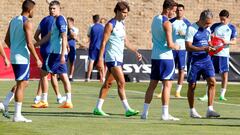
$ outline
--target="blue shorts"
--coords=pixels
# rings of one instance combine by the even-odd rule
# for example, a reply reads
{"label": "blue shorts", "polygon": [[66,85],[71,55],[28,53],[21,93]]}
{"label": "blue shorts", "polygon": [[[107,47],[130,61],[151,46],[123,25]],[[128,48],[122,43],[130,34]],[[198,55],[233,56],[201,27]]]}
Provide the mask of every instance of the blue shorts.
{"label": "blue shorts", "polygon": [[68,58],[70,63],[74,63],[76,58],[76,50],[74,46],[69,46],[70,48],[70,50],[68,54]]}
{"label": "blue shorts", "polygon": [[99,57],[99,54],[100,50],[98,49],[89,49],[89,60],[97,61]]}
{"label": "blue shorts", "polygon": [[40,51],[40,54],[43,61],[42,62],[42,68],[41,69],[45,71],[47,71],[46,64],[47,56],[48,58],[49,53],[45,53]]}
{"label": "blue shorts", "polygon": [[[47,60],[46,61],[47,65],[46,66],[48,72],[51,73],[56,74],[60,74],[67,73],[67,64],[65,63],[66,64],[61,64],[60,61],[60,54],[58,54],[50,53]],[[67,55],[65,55],[65,59],[67,62]]]}
{"label": "blue shorts", "polygon": [[215,71],[213,66],[213,62],[212,64],[211,60],[209,60],[204,62],[198,63],[199,62],[192,63],[190,64],[189,73],[188,71],[187,81],[190,83],[196,83],[197,79],[198,81],[201,75],[205,78],[203,79],[206,79],[212,77],[216,76],[215,75]]}
{"label": "blue shorts", "polygon": [[113,67],[120,66],[122,67],[123,65],[123,63],[118,61],[114,61],[112,62],[106,62],[106,65],[109,70],[107,71],[111,72],[111,68]]}
{"label": "blue shorts", "polygon": [[25,80],[29,80],[30,74],[30,64],[12,64],[13,72],[14,70],[15,80],[18,81]]}
{"label": "blue shorts", "polygon": [[173,52],[174,62],[175,60],[175,66],[176,64],[179,70],[184,70],[186,65],[186,58],[187,54],[186,56],[186,50],[177,50],[179,51],[176,50],[171,51]]}
{"label": "blue shorts", "polygon": [[156,60],[152,59],[151,62],[152,60],[151,74],[150,76],[151,80],[161,80],[159,81],[168,80],[173,80],[174,78],[175,69],[174,60],[166,60],[160,59],[162,60]]}
{"label": "blue shorts", "polygon": [[214,66],[215,72],[216,73],[221,73],[221,74],[225,72],[229,72],[229,57],[216,56],[212,56],[212,61]]}

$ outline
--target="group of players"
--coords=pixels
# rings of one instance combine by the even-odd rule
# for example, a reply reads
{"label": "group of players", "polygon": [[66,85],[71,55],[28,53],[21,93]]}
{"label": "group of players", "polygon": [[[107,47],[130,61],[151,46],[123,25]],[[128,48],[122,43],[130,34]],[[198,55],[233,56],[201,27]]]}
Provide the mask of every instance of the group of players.
{"label": "group of players", "polygon": [[[34,45],[32,42],[32,22],[27,18],[32,18],[34,13],[35,2],[31,0],[25,0],[22,5],[22,11],[21,15],[14,17],[11,21],[5,38],[5,42],[11,50],[10,58],[13,69],[15,75],[16,85],[12,89],[7,95],[3,103],[3,114],[5,117],[9,117],[8,110],[8,105],[12,98],[15,97],[15,110],[13,120],[15,122],[32,122],[32,121],[24,117],[21,113],[22,104],[24,91],[28,84],[29,75],[30,57],[30,52],[36,60],[37,66],[42,69],[41,72],[41,77],[39,82],[39,86],[38,93],[42,92],[41,101],[36,104],[32,105],[32,107],[39,108],[39,107],[43,108],[48,107],[47,97],[48,89],[48,74],[51,73],[52,83],[57,95],[59,100],[61,99],[61,95],[59,94],[56,76],[55,74],[59,75],[63,83],[66,95],[64,104],[58,108],[74,108],[71,99],[71,85],[67,73],[67,65],[66,65],[68,50],[68,44],[69,44],[71,52],[71,45],[75,43],[68,42],[68,38],[74,40],[76,37],[76,30],[73,26],[74,19],[68,17],[68,23],[65,18],[65,17],[60,14],[60,1],[52,1],[49,5],[49,11],[50,15],[46,17],[41,21],[37,30],[34,36],[37,42]],[[40,53],[43,61],[42,63],[40,59],[35,50],[35,46],[40,46]],[[41,35],[41,38],[38,37]],[[5,54],[2,55],[5,57]]]}
{"label": "group of players", "polygon": [[[149,85],[145,97],[141,119],[147,119],[149,107],[153,96],[154,91],[159,81],[162,81],[162,120],[179,120],[179,118],[174,117],[168,112],[170,95],[175,67],[175,63],[174,59],[177,59],[179,71],[178,88],[177,86],[176,97],[180,97],[180,91],[182,86],[187,55],[186,50],[188,51],[188,99],[190,111],[190,117],[195,118],[201,118],[194,107],[194,92],[198,78],[202,75],[207,81],[208,88],[207,92],[208,106],[206,117],[221,117],[213,108],[213,102],[215,95],[215,88],[216,84],[215,75],[215,70],[218,68],[213,65],[220,66],[219,69],[223,76],[222,93],[220,99],[225,100],[224,95],[226,88],[228,67],[229,51],[229,45],[236,44],[236,30],[234,26],[229,23],[229,14],[227,10],[222,10],[219,15],[221,22],[211,26],[213,19],[213,15],[210,10],[203,10],[198,21],[192,24],[184,17],[184,5],[178,4],[173,0],[165,0],[163,4],[163,9],[161,14],[154,17],[151,27],[153,48],[152,49],[152,65]],[[11,50],[11,62],[14,72],[16,80],[16,84],[8,94],[4,102],[0,106],[4,113],[5,118],[10,116],[7,112],[9,103],[14,96],[15,100],[15,110],[13,118],[13,122],[33,122],[22,116],[21,111],[24,90],[27,86],[29,77],[29,54],[31,53],[36,60],[38,67],[42,68],[41,73],[41,78],[39,82],[38,96],[36,98],[36,104],[31,106],[35,108],[44,108],[48,107],[47,97],[48,89],[48,81],[47,77],[50,72],[51,76],[51,82],[58,98],[59,103],[64,103],[59,108],[73,108],[71,97],[71,85],[67,73],[67,67],[66,63],[68,50],[68,38],[72,39],[74,43],[77,39],[76,35],[78,30],[73,26],[74,21],[71,17],[66,20],[60,13],[60,1],[50,1],[49,10],[50,15],[44,18],[40,23],[34,37],[37,43],[33,44],[31,36],[32,24],[28,19],[33,17],[33,11],[35,6],[35,2],[31,0],[25,0],[22,5],[22,11],[21,15],[16,17],[11,20],[5,40],[6,43]],[[88,56],[93,61],[97,59],[97,67],[101,74],[103,83],[96,105],[93,112],[93,115],[110,116],[102,110],[103,103],[111,86],[114,81],[117,83],[118,93],[124,108],[126,117],[137,115],[139,111],[132,109],[128,103],[125,91],[125,81],[122,68],[124,47],[126,47],[135,53],[138,60],[141,61],[142,57],[137,48],[132,46],[128,40],[125,30],[124,21],[130,11],[130,7],[126,1],[119,1],[114,8],[115,17],[110,20],[104,27],[99,26],[97,20],[89,33],[90,41],[90,46],[98,41],[97,38],[102,38],[100,45],[96,50],[91,51],[99,55]],[[214,56],[213,63],[208,52],[217,50],[211,44],[211,36],[217,36],[222,38],[226,47],[219,53]],[[56,74],[59,75],[63,83],[66,96],[62,97],[58,89]],[[40,52],[43,59],[43,65],[35,51],[34,46],[40,46]],[[6,65],[10,63],[1,47],[1,53],[4,58]],[[106,77],[104,78],[105,64],[107,67]]]}
{"label": "group of players", "polygon": [[[165,0],[163,6],[162,14],[154,17],[152,25],[152,39],[153,43],[152,56],[152,61],[151,80],[145,96],[144,109],[141,116],[142,119],[147,119],[149,106],[151,102],[153,95],[155,89],[159,80],[161,80],[163,85],[162,92],[158,96],[158,97],[162,96],[162,120],[180,120],[174,117],[169,114],[168,109],[169,99],[172,82],[175,66],[177,62],[179,71],[179,78],[175,97],[179,98],[184,76],[185,65],[187,65],[187,69],[188,92],[187,94],[190,111],[190,117],[195,118],[202,118],[202,116],[198,113],[194,107],[194,93],[197,80],[202,76],[207,82],[207,94],[199,100],[208,100],[208,108],[206,114],[206,118],[217,117],[221,116],[213,108],[213,103],[215,95],[216,83],[215,76],[215,72],[222,74],[222,84],[221,93],[219,100],[226,101],[225,94],[228,80],[229,62],[229,45],[235,45],[236,43],[237,34],[235,26],[229,22],[229,13],[227,10],[223,10],[219,13],[220,23],[216,23],[212,25],[213,15],[210,10],[205,10],[201,12],[199,20],[191,25],[184,15],[184,6],[181,4],[177,4],[172,0]],[[209,52],[217,52],[217,48],[213,47],[211,40],[211,37],[216,37],[221,38],[224,46],[223,50],[210,57]],[[177,17],[172,18],[176,10]],[[171,18],[169,22],[167,18]],[[186,59],[186,55],[188,55],[187,61]],[[158,38],[163,37],[165,38]]]}

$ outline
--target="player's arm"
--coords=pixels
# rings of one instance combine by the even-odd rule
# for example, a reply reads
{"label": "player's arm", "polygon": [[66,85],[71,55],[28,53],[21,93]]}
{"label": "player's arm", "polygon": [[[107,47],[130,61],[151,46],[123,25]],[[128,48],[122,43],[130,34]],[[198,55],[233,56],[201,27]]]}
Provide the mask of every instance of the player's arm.
{"label": "player's arm", "polygon": [[229,45],[236,45],[237,43],[237,38],[233,38],[229,41],[224,40],[224,44]]}
{"label": "player's arm", "polygon": [[66,63],[65,58],[65,52],[67,52],[68,47],[67,36],[66,32],[62,32],[61,34],[62,40],[62,47],[61,58],[61,62],[62,64]]}
{"label": "player's arm", "polygon": [[211,45],[210,38],[211,40],[210,35],[208,41],[209,46],[195,47],[197,46],[192,45],[195,34],[194,30],[191,26],[189,27],[188,28],[186,34],[185,40],[185,44],[186,50],[191,52],[198,51],[206,51],[208,52],[211,47],[210,47]]}
{"label": "player's arm", "polygon": [[[4,40],[7,46],[10,48],[11,44],[10,46],[10,26],[9,24],[8,28],[5,38],[5,40]],[[5,64],[7,67],[10,66],[10,63],[6,56],[6,55],[3,49],[2,45],[0,45],[1,47],[1,52],[2,50],[1,55],[3,56],[5,63]]]}
{"label": "player's arm", "polygon": [[40,40],[34,44],[35,47],[40,46],[45,43],[49,41],[51,36],[51,32],[48,32],[48,34],[42,38],[40,39],[42,40]]}
{"label": "player's arm", "polygon": [[186,50],[191,52],[204,51],[208,52],[212,51],[216,51],[214,50],[216,49],[211,46],[211,42],[209,40],[208,44],[210,45],[206,46],[198,47],[192,45],[192,42],[188,41],[185,42]]}
{"label": "player's arm", "polygon": [[167,22],[164,22],[163,26],[166,34],[166,38],[168,47],[173,50],[179,50],[180,46],[179,45],[175,45],[172,38],[172,25],[170,21],[165,21]]}
{"label": "player's arm", "polygon": [[99,54],[99,59],[97,65],[98,69],[101,70],[104,68],[103,61],[103,57],[105,49],[105,47],[108,41],[110,36],[113,29],[113,27],[111,23],[109,23],[105,26],[104,31],[103,39],[102,41]]}
{"label": "player's arm", "polygon": [[34,39],[38,42],[40,41],[40,37],[39,37],[41,33],[41,30],[39,29],[37,29],[34,35]]}
{"label": "player's arm", "polygon": [[26,21],[24,24],[24,28],[26,40],[27,46],[30,52],[36,60],[37,66],[40,68],[42,65],[42,63],[37,54],[35,50],[34,46],[32,42],[32,33],[33,27],[31,22],[30,21]]}
{"label": "player's arm", "polygon": [[230,41],[226,42],[224,39],[224,44],[231,45],[236,45],[237,43],[237,34],[238,36],[237,32],[236,27],[232,25],[230,25],[230,28],[232,31],[230,38]]}
{"label": "player's arm", "polygon": [[193,52],[196,51],[208,51],[209,47],[210,46],[197,47],[192,45],[192,42],[188,41],[185,42],[186,48],[186,50],[189,51]]}
{"label": "player's arm", "polygon": [[91,31],[92,27],[90,26],[89,26],[87,31],[87,35],[90,39]]}
{"label": "player's arm", "polygon": [[70,50],[70,46],[68,42],[67,43],[67,51],[69,54]]}
{"label": "player's arm", "polygon": [[10,48],[10,25],[9,25],[5,38],[5,40],[4,40],[7,46]]}
{"label": "player's arm", "polygon": [[87,35],[88,39],[87,39],[86,43],[90,43],[91,35],[90,37],[91,33],[91,28],[93,27],[89,26],[88,28]]}
{"label": "player's arm", "polygon": [[0,45],[0,55],[3,57],[5,65],[8,67],[10,66],[10,63],[7,57],[3,47],[1,43]]}
{"label": "player's arm", "polygon": [[140,61],[142,59],[142,55],[138,52],[138,48],[131,45],[126,35],[125,40],[125,45],[127,48],[128,49],[135,53],[138,61]]}
{"label": "player's arm", "polygon": [[63,50],[61,50],[60,59],[61,64],[62,64],[66,63],[65,59],[65,55],[67,52],[68,43],[67,36],[67,23],[64,18],[63,16],[59,16],[58,18],[57,16],[56,23],[57,27],[60,33],[60,35],[62,39],[62,44],[60,45],[62,45],[61,49]]}
{"label": "player's arm", "polygon": [[72,28],[71,27],[69,31],[70,33],[70,38],[75,39],[73,40],[78,40],[77,33],[76,34]]}

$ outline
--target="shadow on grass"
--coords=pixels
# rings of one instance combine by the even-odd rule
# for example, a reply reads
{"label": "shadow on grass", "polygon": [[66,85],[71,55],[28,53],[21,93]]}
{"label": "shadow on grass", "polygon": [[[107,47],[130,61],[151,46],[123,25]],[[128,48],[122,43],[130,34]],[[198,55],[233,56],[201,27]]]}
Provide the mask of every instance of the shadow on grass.
{"label": "shadow on grass", "polygon": [[187,126],[211,126],[216,127],[214,126],[219,127],[219,126],[228,127],[240,127],[240,125],[235,124],[237,125],[231,124],[208,124],[204,123],[206,124],[202,123],[203,124],[198,123],[196,124],[178,124],[176,125]]}
{"label": "shadow on grass", "polygon": [[[217,127],[221,126],[224,127],[240,127],[240,124],[233,124],[235,123],[231,124],[227,124],[211,123],[181,123],[181,120],[175,123],[174,121],[166,121],[166,123],[161,123],[165,121],[160,121],[162,122],[158,124],[162,124],[166,125],[164,124],[170,125],[168,124],[172,125],[187,126],[202,126]],[[229,120],[235,120],[239,121],[240,119],[240,118],[230,117],[232,118],[228,117],[230,118],[214,118],[210,119],[206,118],[202,118],[201,120],[215,120],[217,121],[222,120],[220,121]],[[156,122],[155,124],[157,124]]]}
{"label": "shadow on grass", "polygon": [[[129,117],[125,117],[125,115],[124,114],[108,113],[110,116],[105,116],[93,115],[93,113],[91,112],[40,112],[42,111],[37,112],[33,111],[35,112],[29,112],[25,111],[21,113],[25,116],[41,116],[45,117],[49,116],[58,117],[77,117],[94,118],[103,118],[120,119],[125,119],[123,118],[129,119],[133,118],[134,119],[139,118],[138,116]],[[12,115],[13,115],[14,112],[13,111],[9,111],[9,114]]]}
{"label": "shadow on grass", "polygon": [[240,120],[239,116],[238,118],[234,117],[221,117],[217,119],[224,120],[235,120],[239,121]]}

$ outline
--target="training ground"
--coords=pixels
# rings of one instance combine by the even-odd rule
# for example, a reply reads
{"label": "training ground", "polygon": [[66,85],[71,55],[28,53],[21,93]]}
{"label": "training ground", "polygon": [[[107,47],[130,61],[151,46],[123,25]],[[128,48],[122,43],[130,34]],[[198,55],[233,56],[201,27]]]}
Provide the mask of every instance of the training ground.
{"label": "training ground", "polygon": [[[229,101],[221,102],[216,98],[219,96],[219,83],[218,85],[214,108],[221,114],[221,117],[217,119],[208,119],[204,118],[200,119],[193,119],[189,117],[189,112],[187,100],[186,98],[178,99],[172,98],[170,102],[170,113],[175,116],[181,119],[180,121],[163,121],[160,119],[161,113],[161,100],[154,97],[150,107],[148,120],[141,120],[139,115],[134,117],[126,118],[124,115],[124,110],[117,94],[116,86],[114,85],[109,94],[103,106],[103,110],[111,115],[108,117],[93,116],[92,111],[95,106],[101,84],[98,82],[72,82],[72,95],[74,107],[73,109],[62,109],[56,108],[60,105],[56,103],[56,98],[51,87],[49,90],[49,108],[41,109],[34,109],[30,107],[36,92],[38,81],[30,81],[28,87],[25,92],[25,97],[22,112],[28,118],[34,121],[31,123],[15,123],[11,120],[0,116],[0,135],[80,135],[150,135],[154,134],[161,135],[239,135],[240,129],[240,99],[239,84],[229,84],[226,97]],[[148,83],[126,83],[126,91],[129,103],[132,108],[142,111],[143,108],[144,96]],[[15,81],[1,81],[0,84],[0,100],[2,101],[9,90],[14,85]],[[201,115],[205,116],[207,107],[207,103],[196,100],[196,108]],[[199,84],[195,92],[196,97],[201,96],[205,93],[205,84]],[[187,88],[185,84],[182,91],[182,96],[186,96]],[[10,114],[13,115],[14,107],[13,101],[10,105]],[[63,87],[60,82],[60,90],[63,95]],[[156,90],[157,94],[160,90],[160,84]],[[173,87],[172,94],[173,96],[175,87]]]}

